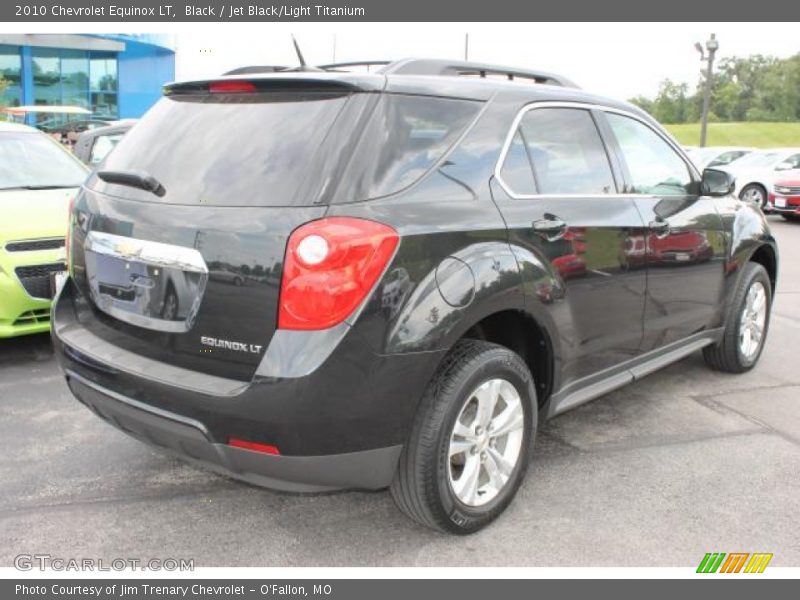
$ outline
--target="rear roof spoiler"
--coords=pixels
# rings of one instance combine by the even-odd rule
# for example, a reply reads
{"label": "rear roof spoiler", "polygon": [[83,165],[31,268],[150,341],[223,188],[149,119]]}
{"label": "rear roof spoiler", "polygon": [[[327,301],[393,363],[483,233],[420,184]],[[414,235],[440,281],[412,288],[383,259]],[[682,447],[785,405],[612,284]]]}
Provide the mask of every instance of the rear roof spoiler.
{"label": "rear roof spoiler", "polygon": [[[307,93],[328,93],[335,94],[350,93],[360,91],[375,90],[375,86],[366,85],[357,78],[349,80],[333,77],[324,77],[325,73],[314,74],[291,72],[281,72],[275,74],[281,74],[285,73],[285,77],[256,78],[241,77],[225,78],[216,78],[208,80],[170,83],[163,86],[163,92],[165,96],[208,94],[219,92],[225,93],[260,92],[267,93],[281,91]],[[227,90],[222,87],[228,82],[240,82],[249,88]],[[224,89],[215,90],[217,85]]]}

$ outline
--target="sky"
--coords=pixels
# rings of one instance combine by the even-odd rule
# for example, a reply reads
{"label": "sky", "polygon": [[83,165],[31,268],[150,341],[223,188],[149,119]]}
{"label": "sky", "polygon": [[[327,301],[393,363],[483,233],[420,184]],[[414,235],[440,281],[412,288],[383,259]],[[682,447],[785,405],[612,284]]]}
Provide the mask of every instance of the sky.
{"label": "sky", "polygon": [[357,60],[382,60],[415,57],[464,59],[465,33],[469,35],[469,60],[554,71],[568,77],[584,89],[604,95],[625,99],[638,95],[655,96],[660,82],[666,78],[695,85],[703,64],[693,44],[706,41],[712,32],[716,33],[720,46],[717,57],[744,56],[757,53],[785,57],[800,52],[800,41],[796,24],[788,23],[488,23],[374,23],[370,24],[316,23],[232,23],[228,24],[184,24],[175,29],[177,42],[176,75],[178,79],[207,78],[239,66],[258,64],[298,64],[289,35],[295,34],[308,64],[322,64],[335,60],[341,62]]}

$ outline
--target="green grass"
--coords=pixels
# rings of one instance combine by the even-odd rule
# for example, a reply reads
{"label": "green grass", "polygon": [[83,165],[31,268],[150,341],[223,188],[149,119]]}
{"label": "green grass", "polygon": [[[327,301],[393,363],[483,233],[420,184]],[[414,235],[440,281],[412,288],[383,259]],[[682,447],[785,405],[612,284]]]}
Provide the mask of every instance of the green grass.
{"label": "green grass", "polygon": [[[733,122],[729,123],[709,123],[707,146],[749,146],[761,148],[782,147],[800,147],[800,122],[784,123],[758,122]],[[674,124],[665,126],[682,145],[699,146],[700,130],[700,123],[694,124]]]}

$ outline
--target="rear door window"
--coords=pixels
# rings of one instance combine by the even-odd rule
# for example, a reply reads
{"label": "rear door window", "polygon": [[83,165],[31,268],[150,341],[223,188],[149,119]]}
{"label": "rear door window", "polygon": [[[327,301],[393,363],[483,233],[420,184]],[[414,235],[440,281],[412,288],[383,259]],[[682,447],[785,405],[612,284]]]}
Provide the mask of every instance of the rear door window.
{"label": "rear door window", "polygon": [[[567,108],[536,108],[525,113],[509,149],[501,173],[504,182],[514,193],[522,195],[523,191],[515,187],[521,184],[505,179],[506,164],[509,160],[519,162],[520,158],[513,158],[515,140],[522,139],[532,165],[536,188],[540,194],[555,195],[585,194],[589,195],[616,193],[616,187],[609,159],[593,118],[588,110]],[[509,165],[508,173],[518,170]]]}
{"label": "rear door window", "polygon": [[519,195],[526,195],[535,194],[536,190],[531,161],[521,133],[517,130],[508,149],[500,174],[503,181],[509,188]]}

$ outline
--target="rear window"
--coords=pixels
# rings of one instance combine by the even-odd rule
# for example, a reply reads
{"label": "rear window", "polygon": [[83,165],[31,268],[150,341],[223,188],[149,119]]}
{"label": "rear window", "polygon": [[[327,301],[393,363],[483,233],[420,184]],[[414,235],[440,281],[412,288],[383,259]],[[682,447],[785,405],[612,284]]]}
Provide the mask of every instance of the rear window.
{"label": "rear window", "polygon": [[162,98],[119,143],[106,159],[102,170],[121,171],[141,171],[156,178],[167,191],[161,200],[154,195],[114,186],[114,192],[149,200],[180,204],[248,206],[281,206],[305,204],[307,199],[297,198],[299,186],[311,173],[311,163],[348,97],[323,94],[270,93],[266,94],[189,95]]}
{"label": "rear window", "polygon": [[108,155],[102,170],[143,172],[156,178],[167,191],[162,198],[131,188],[114,185],[107,188],[111,194],[167,203],[242,206],[298,206],[328,201],[335,196],[339,202],[354,201],[387,195],[401,190],[418,180],[444,155],[479,112],[480,102],[393,94],[272,91],[268,93],[248,94],[177,95],[162,98]]}

